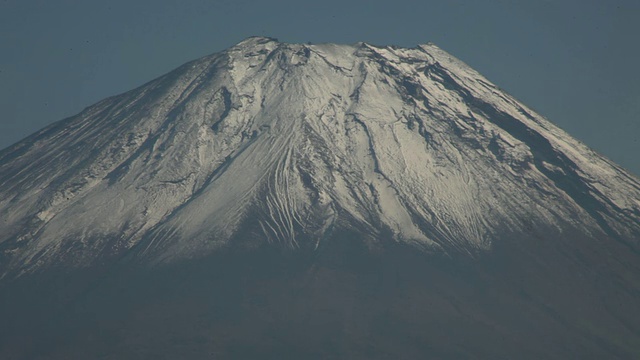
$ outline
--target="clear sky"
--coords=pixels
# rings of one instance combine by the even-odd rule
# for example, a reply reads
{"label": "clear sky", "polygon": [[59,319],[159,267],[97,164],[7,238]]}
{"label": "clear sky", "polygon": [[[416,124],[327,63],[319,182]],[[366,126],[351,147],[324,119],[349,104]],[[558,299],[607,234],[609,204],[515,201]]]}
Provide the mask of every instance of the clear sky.
{"label": "clear sky", "polygon": [[47,124],[75,114],[100,99],[129,90],[171,70],[184,62],[222,50],[252,35],[271,36],[285,42],[326,42],[349,43],[363,41],[379,45],[415,46],[420,43],[433,42],[470,65],[517,98],[595,149],[635,173],[640,173],[640,0],[472,0],[422,1],[392,0],[382,1],[318,0],[312,1],[206,0],[109,0],[0,0],[0,148],[6,147]]}

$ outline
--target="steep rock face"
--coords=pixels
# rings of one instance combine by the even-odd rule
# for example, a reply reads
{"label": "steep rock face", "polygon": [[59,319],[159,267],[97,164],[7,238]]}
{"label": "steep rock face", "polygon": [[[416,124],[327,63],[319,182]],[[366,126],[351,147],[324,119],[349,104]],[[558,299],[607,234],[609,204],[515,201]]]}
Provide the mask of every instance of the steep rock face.
{"label": "steep rock face", "polygon": [[637,253],[640,236],[640,185],[637,179],[591,150],[497,88],[478,73],[430,43],[412,49],[366,45],[301,45],[280,43],[270,38],[250,38],[223,52],[191,62],[135,90],[105,100],[0,152],[0,248],[2,252],[1,272],[29,272],[48,265],[84,266],[129,252],[146,261],[163,262],[208,254],[233,240],[238,234],[288,247],[315,249],[336,230],[355,231],[373,245],[381,237],[388,237],[427,252],[475,256],[491,249],[496,241],[512,237],[535,239],[567,236],[616,241]]}

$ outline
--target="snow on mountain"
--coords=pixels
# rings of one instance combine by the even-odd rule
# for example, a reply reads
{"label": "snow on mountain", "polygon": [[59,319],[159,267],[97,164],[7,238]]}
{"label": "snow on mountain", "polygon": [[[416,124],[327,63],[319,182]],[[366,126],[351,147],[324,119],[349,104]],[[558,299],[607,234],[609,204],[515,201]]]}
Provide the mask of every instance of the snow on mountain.
{"label": "snow on mountain", "polygon": [[287,247],[313,249],[338,228],[355,230],[372,242],[384,235],[426,251],[477,256],[508,234],[534,238],[579,234],[584,237],[615,239],[638,251],[640,235],[640,181],[497,88],[475,71],[431,43],[413,48],[326,44],[310,45],[280,43],[274,39],[254,37],[222,52],[189,63],[130,92],[100,101],[77,115],[54,124],[0,152],[0,246],[3,271],[33,271],[43,266],[63,263],[82,267],[132,250],[143,259],[162,261],[204,255],[229,242],[240,232],[250,228],[254,237]]}

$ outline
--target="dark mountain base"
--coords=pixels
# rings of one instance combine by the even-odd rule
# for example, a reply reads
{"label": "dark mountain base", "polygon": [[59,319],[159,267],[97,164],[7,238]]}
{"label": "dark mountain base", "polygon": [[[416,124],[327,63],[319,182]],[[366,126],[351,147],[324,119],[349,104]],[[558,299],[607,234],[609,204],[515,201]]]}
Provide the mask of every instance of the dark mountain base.
{"label": "dark mountain base", "polygon": [[0,359],[204,359],[338,359],[495,359],[640,358],[640,302],[637,266],[637,255],[620,247],[611,258],[600,253],[597,244],[583,244],[580,254],[563,248],[569,241],[560,240],[538,244],[536,252],[519,248],[518,241],[496,247],[494,252],[479,259],[453,259],[418,253],[414,249],[390,242],[382,249],[373,251],[347,236],[333,239],[315,253],[285,252],[266,246],[252,251],[228,249],[204,260],[149,270],[125,264],[113,268],[65,274],[31,276],[0,287]]}

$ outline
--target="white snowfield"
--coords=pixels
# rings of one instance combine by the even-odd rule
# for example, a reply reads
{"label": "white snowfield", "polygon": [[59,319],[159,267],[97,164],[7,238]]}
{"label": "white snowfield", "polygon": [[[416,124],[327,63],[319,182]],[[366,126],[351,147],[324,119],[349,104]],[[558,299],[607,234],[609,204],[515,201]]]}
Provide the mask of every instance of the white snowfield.
{"label": "white snowfield", "polygon": [[315,248],[336,229],[353,229],[372,241],[385,236],[427,251],[462,252],[473,256],[491,249],[492,242],[506,233],[552,236],[570,233],[621,239],[637,249],[640,232],[640,184],[637,179],[570,136],[505,93],[469,67],[431,43],[414,48],[378,47],[363,43],[352,45],[309,45],[280,43],[273,39],[253,37],[225,51],[191,62],[126,94],[111,97],[41,131],[0,153],[0,246],[3,271],[32,271],[42,266],[62,262],[74,266],[88,266],[98,259],[137,249],[139,255],[161,262],[203,255],[229,242],[240,231],[251,228],[253,236],[284,246]]}

